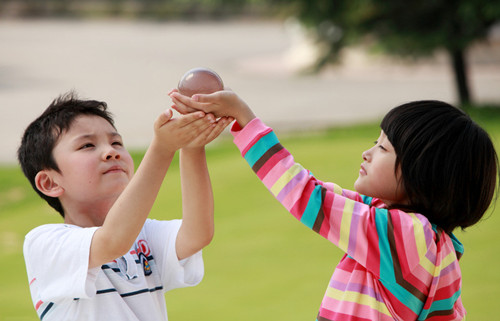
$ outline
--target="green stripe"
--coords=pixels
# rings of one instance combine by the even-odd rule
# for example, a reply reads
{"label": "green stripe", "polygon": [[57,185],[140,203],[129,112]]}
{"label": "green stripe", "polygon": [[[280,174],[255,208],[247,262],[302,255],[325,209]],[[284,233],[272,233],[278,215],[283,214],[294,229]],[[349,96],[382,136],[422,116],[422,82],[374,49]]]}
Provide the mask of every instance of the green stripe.
{"label": "green stripe", "polygon": [[305,210],[300,220],[303,224],[312,229],[316,220],[320,207],[322,203],[322,194],[321,185],[317,185],[312,192]]}
{"label": "green stripe", "polygon": [[416,314],[419,315],[424,303],[400,285],[396,283],[393,259],[387,234],[388,232],[388,210],[377,208],[376,210],[375,219],[379,240],[380,262],[380,281],[398,300],[404,304]]}
{"label": "green stripe", "polygon": [[274,132],[270,132],[259,139],[247,152],[244,157],[250,166],[253,166],[265,153],[268,150],[279,142]]}
{"label": "green stripe", "polygon": [[373,199],[374,198],[363,195],[360,195],[362,199],[362,202],[367,205],[371,205],[371,203]]}
{"label": "green stripe", "polygon": [[445,311],[452,310],[456,301],[457,301],[461,294],[461,289],[459,289],[454,295],[447,299],[434,301],[429,309],[424,309],[419,315],[418,320],[425,320],[430,313],[437,311]]}

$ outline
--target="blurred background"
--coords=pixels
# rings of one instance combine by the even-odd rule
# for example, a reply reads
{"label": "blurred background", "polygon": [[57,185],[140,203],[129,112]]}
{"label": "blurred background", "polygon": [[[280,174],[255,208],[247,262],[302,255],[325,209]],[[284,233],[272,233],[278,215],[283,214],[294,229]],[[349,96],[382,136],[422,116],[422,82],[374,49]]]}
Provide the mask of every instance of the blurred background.
{"label": "blurred background", "polygon": [[[16,151],[25,127],[60,94],[74,89],[81,97],[105,101],[115,116],[117,127],[138,163],[152,136],[152,123],[159,113],[171,105],[167,94],[188,69],[207,66],[220,74],[226,86],[237,92],[263,120],[277,131],[298,160],[324,180],[334,179],[346,188],[351,188],[359,167],[361,153],[378,135],[378,121],[392,107],[411,100],[438,99],[451,103],[477,116],[499,147],[500,126],[500,1],[482,0],[430,1],[368,0],[45,0],[0,0],[0,186],[0,320],[36,320],[36,315],[30,299],[22,254],[23,236],[36,225],[61,221],[33,192],[17,166]],[[247,168],[230,142],[227,136],[208,150],[217,206],[216,237],[205,253],[207,275],[199,287],[167,293],[167,306],[172,320],[219,320],[314,319],[328,280],[342,253],[285,215],[283,210]],[[500,276],[495,272],[498,237],[499,209],[497,213],[468,233],[458,233],[467,250],[461,264],[464,272],[464,301],[471,320],[494,320],[497,316],[493,308],[499,293]],[[171,218],[165,211],[179,213],[178,167],[169,171],[169,182],[151,215],[155,218]],[[338,167],[331,168],[332,158]]]}
{"label": "blurred background", "polygon": [[152,119],[170,104],[167,93],[188,69],[201,66],[212,68],[220,74],[226,85],[241,94],[262,118],[275,127],[299,130],[378,119],[393,106],[410,100],[423,99],[438,99],[459,105],[493,105],[500,102],[500,5],[498,1],[399,1],[219,0],[105,0],[83,1],[61,0],[0,0],[0,135],[0,163],[13,163],[23,129],[58,95],[74,89],[83,97],[106,101],[117,118],[117,124],[129,147],[144,147],[150,140]]}

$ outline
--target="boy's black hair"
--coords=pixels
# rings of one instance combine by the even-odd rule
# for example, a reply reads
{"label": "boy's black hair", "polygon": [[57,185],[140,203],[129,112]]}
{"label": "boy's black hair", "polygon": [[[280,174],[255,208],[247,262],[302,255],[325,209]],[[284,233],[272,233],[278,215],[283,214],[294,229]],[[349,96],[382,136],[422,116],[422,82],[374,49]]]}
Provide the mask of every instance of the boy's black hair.
{"label": "boy's black hair", "polygon": [[441,101],[426,100],[407,103],[392,109],[381,122],[381,127],[394,147],[396,154],[396,169],[400,166],[403,186],[408,198],[409,205],[392,206],[424,214],[428,219],[449,234],[457,227],[465,228],[478,222],[488,208],[495,194],[499,166],[497,155],[489,135],[466,114],[461,110]]}
{"label": "boy's black hair", "polygon": [[18,150],[18,159],[22,170],[36,192],[64,217],[64,210],[58,198],[50,197],[44,194],[37,189],[35,182],[35,178],[38,172],[45,169],[52,169],[59,172],[59,168],[53,157],[53,150],[61,134],[69,129],[73,121],[80,115],[93,115],[101,117],[109,122],[114,128],[114,122],[112,116],[107,110],[107,103],[94,100],[80,100],[75,92],[70,92],[60,96],[54,100],[43,113],[28,126],[23,135],[21,144]]}

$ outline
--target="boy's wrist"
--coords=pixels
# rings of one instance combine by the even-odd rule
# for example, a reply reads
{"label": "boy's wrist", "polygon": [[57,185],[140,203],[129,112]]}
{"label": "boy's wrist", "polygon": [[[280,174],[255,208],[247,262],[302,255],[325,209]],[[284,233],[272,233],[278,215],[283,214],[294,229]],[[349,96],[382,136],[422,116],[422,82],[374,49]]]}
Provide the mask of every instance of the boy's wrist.
{"label": "boy's wrist", "polygon": [[173,157],[177,150],[174,148],[169,146],[159,139],[155,137],[154,137],[152,142],[150,145],[149,149],[156,155],[167,158],[169,157]]}
{"label": "boy's wrist", "polygon": [[195,147],[184,147],[180,149],[180,153],[181,152],[184,154],[201,154],[205,153],[205,146],[197,146]]}

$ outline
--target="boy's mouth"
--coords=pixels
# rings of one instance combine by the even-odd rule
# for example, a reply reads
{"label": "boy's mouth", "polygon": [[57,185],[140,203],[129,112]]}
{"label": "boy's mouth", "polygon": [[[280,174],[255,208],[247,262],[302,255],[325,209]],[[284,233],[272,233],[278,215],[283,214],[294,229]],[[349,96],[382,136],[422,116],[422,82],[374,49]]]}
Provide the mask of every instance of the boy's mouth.
{"label": "boy's mouth", "polygon": [[117,165],[113,166],[108,169],[104,172],[104,174],[120,172],[125,172],[122,167],[121,167]]}

